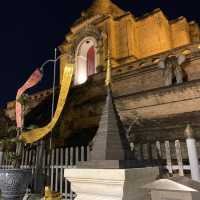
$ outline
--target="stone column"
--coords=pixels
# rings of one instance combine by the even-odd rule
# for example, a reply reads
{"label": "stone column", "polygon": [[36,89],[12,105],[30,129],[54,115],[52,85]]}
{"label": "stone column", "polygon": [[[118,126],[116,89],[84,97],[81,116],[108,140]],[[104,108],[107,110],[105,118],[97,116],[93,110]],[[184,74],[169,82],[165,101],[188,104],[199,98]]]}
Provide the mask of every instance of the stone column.
{"label": "stone column", "polygon": [[186,141],[188,153],[190,166],[191,170],[191,176],[194,181],[199,181],[200,183],[200,174],[199,167],[198,156],[196,146],[196,141],[194,137],[193,131],[190,125],[188,124],[185,130]]}

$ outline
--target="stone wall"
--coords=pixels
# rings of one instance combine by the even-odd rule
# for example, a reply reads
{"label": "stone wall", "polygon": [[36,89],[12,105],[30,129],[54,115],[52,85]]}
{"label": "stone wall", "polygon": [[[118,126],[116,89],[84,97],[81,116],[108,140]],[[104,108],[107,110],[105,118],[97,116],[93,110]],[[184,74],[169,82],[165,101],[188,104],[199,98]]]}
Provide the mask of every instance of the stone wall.
{"label": "stone wall", "polygon": [[[189,113],[197,111],[200,111],[200,85],[199,78],[200,76],[198,67],[200,64],[200,54],[198,48],[198,44],[193,45],[178,49],[176,53],[185,51],[186,49],[191,52],[187,57],[187,61],[183,66],[188,78],[183,84],[176,84],[166,87],[164,84],[164,79],[162,71],[154,61],[160,57],[158,56],[152,57],[142,60],[133,62],[127,65],[116,68],[112,70],[113,84],[112,83],[113,93],[115,97],[117,107],[124,122],[128,119],[134,119],[136,111],[143,119],[153,120],[165,118],[184,113]],[[89,80],[84,84],[78,87],[73,88],[68,104],[65,108],[62,121],[61,122],[62,132],[66,136],[70,135],[69,128],[76,130],[92,128],[97,126],[99,119],[103,103],[105,99],[105,90],[104,83],[105,73],[98,73],[89,78]]]}
{"label": "stone wall", "polygon": [[[136,21],[136,33],[135,37],[138,42],[138,46],[139,52],[138,58],[141,58],[156,54],[170,49],[174,47],[172,47],[171,34],[171,28],[168,21],[164,15],[160,10],[155,10],[153,13],[143,18]],[[181,42],[179,45],[182,46]]]}
{"label": "stone wall", "polygon": [[[183,67],[186,72],[188,79],[182,84],[165,87],[163,74],[157,63],[159,59],[169,53],[155,55],[144,59],[138,60],[114,69],[112,71],[113,85],[113,94],[115,98],[117,107],[123,120],[132,119],[135,117],[135,111],[144,119],[153,120],[165,118],[180,114],[200,111],[200,84],[199,80],[200,76],[200,56],[199,43],[177,49],[171,53],[179,54],[186,51],[190,52],[187,56],[187,60]],[[101,72],[90,77],[86,83],[80,86],[73,87],[58,126],[63,137],[68,137],[74,132],[83,129],[89,130],[89,129],[97,127],[103,103],[104,103],[106,93],[104,83],[105,77],[105,73]],[[34,106],[45,100],[45,94],[44,97],[39,94],[35,94],[30,102],[29,109],[34,111]],[[8,103],[7,111],[11,113],[15,113],[15,102]],[[149,131],[144,129],[138,130],[146,133]],[[184,123],[180,133],[185,126],[185,125]],[[152,134],[153,129],[148,133]]]}
{"label": "stone wall", "polygon": [[189,29],[189,25],[186,19],[187,18],[181,17],[179,19],[173,22],[171,22],[172,39],[173,48],[179,47],[181,43],[181,45],[184,45],[189,44],[191,41],[191,37]]}

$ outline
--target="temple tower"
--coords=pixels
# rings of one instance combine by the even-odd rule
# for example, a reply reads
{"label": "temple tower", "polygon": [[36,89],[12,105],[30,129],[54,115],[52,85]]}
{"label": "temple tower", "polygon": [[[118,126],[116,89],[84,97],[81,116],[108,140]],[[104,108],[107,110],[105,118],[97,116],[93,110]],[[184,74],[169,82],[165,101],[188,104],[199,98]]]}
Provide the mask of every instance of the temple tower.
{"label": "temple tower", "polygon": [[[131,13],[120,8],[110,0],[95,0],[90,7],[81,13],[81,17],[75,21],[75,22],[71,27],[70,32],[66,35],[65,40],[60,46],[60,50],[63,55],[65,53],[70,54],[76,64],[75,79],[74,84],[79,85],[85,83],[90,76],[100,71],[106,63],[106,54],[108,45],[110,49],[113,68],[123,65],[126,65],[131,62],[175,48],[189,44],[194,41],[199,41],[200,32],[198,26],[195,22],[189,23],[186,18],[182,17],[178,18],[177,20],[169,21],[165,15],[160,9],[156,9],[149,13],[148,13],[141,17],[137,18]],[[60,66],[61,78],[63,69],[68,59],[63,57]],[[88,58],[91,65],[93,68],[88,70]],[[88,52],[92,56],[90,57],[88,57]],[[93,50],[89,49],[93,46]],[[81,51],[87,49],[83,52]],[[92,62],[91,57],[93,58]]]}

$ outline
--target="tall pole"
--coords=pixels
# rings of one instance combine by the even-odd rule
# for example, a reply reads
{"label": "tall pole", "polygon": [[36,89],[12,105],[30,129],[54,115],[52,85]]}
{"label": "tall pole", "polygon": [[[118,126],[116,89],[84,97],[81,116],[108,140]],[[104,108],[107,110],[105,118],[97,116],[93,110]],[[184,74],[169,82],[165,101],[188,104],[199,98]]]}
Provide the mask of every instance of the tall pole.
{"label": "tall pole", "polygon": [[[51,120],[53,119],[54,115],[55,99],[55,92],[56,76],[56,68],[57,58],[58,60],[57,55],[57,48],[55,48],[54,51],[54,57],[53,64],[54,62],[53,71],[53,75],[52,92],[52,98],[51,115]],[[53,143],[53,130],[52,130],[50,135],[49,142],[49,151],[50,161],[51,161],[52,157]],[[51,176],[47,177],[46,183],[47,183],[49,189],[50,189],[51,183],[51,177],[49,177]],[[49,172],[52,173],[50,172],[52,165],[51,167],[51,162],[50,163],[49,161],[48,168]]]}
{"label": "tall pole", "polygon": [[191,176],[193,180],[200,182],[200,175],[199,166],[197,150],[196,145],[196,140],[195,140],[193,131],[190,125],[188,124],[185,130],[186,141],[188,152],[189,160],[191,171]]}
{"label": "tall pole", "polygon": [[[57,54],[57,48],[55,48],[54,51],[54,63],[53,74],[53,78],[52,93],[52,107],[51,114],[51,118],[52,120],[54,115],[55,99],[55,93],[56,77],[56,70]],[[52,137],[53,135],[51,131],[50,142],[50,149],[52,149],[52,139],[53,139]]]}

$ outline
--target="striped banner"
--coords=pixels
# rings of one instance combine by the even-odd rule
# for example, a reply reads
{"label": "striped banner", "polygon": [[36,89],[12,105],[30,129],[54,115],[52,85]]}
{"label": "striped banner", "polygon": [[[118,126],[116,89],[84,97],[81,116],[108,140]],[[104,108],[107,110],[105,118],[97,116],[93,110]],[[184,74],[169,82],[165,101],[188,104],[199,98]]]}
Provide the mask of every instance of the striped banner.
{"label": "striped banner", "polygon": [[32,74],[22,87],[18,89],[16,99],[16,120],[17,128],[21,128],[23,127],[23,123],[22,112],[23,114],[22,106],[19,100],[26,90],[32,87],[33,87],[38,84],[41,80],[43,76],[43,75],[40,69],[37,68]]}
{"label": "striped banner", "polygon": [[39,128],[34,129],[30,131],[24,132],[21,133],[20,138],[22,140],[26,143],[33,143],[41,139],[47,135],[49,133],[50,133],[55,126],[62,112],[67,99],[68,95],[72,80],[74,68],[74,64],[67,64],[67,65],[64,69],[61,85],[59,96],[55,113],[54,114],[53,118],[46,126]]}

